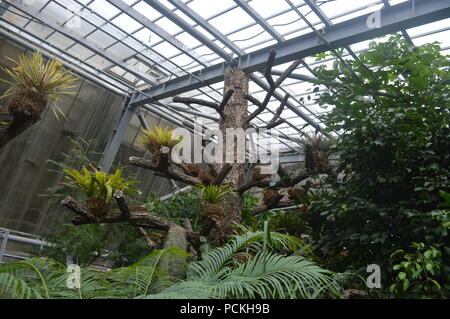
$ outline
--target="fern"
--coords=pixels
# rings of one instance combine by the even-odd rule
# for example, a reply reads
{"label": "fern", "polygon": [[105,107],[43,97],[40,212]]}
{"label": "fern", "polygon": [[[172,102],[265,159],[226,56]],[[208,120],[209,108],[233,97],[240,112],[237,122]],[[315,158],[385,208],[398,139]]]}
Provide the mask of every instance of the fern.
{"label": "fern", "polygon": [[119,291],[122,290],[127,290],[132,297],[137,297],[143,295],[147,295],[152,292],[158,291],[162,289],[164,285],[165,274],[158,268],[163,256],[167,255],[182,256],[187,256],[186,252],[177,248],[170,248],[163,250],[155,250],[148,256],[142,259],[133,265],[128,267],[115,269],[107,273],[107,277],[114,280]]}
{"label": "fern", "polygon": [[38,291],[33,288],[28,286],[28,285],[24,280],[17,278],[12,274],[6,273],[0,273],[0,298],[5,297],[10,297],[14,299],[38,299],[42,298]]}
{"label": "fern", "polygon": [[[188,280],[176,284],[157,295],[162,298],[180,297],[219,298],[314,298],[320,295],[325,291],[331,291],[335,294],[339,294],[333,283],[333,273],[300,256],[281,256],[269,251],[265,251],[260,242],[264,236],[264,232],[247,232],[246,234],[234,237],[227,245],[217,248],[204,257],[202,261],[191,264],[188,271]],[[296,250],[302,246],[302,242],[297,238],[273,232],[270,233],[266,232],[266,239],[270,248],[281,248]],[[235,267],[229,262],[234,255],[244,248],[249,248],[257,253],[247,261]]]}
{"label": "fern", "polygon": [[[273,248],[296,250],[302,246],[302,242],[297,238],[273,232],[269,234],[267,226],[265,232],[248,232],[242,235],[234,236],[227,245],[213,250],[201,261],[190,263],[187,280],[174,283],[159,267],[162,257],[170,254],[186,256],[186,252],[176,248],[158,250],[131,266],[112,270],[105,273],[86,269],[80,269],[80,288],[71,289],[67,288],[68,273],[65,266],[50,259],[37,258],[0,265],[0,294],[5,294],[14,298],[68,298],[72,299],[101,298],[171,298],[179,299],[210,298],[315,298],[328,291],[338,294],[333,273],[300,256],[285,256],[274,254]],[[249,252],[246,261],[240,263],[232,262],[235,254],[245,249]]]}
{"label": "fern", "polygon": [[[261,249],[260,242],[263,238],[265,232],[259,231],[257,232],[248,232],[243,235],[233,237],[231,241],[223,247],[217,248],[205,256],[202,261],[190,265],[188,269],[188,274],[193,277],[197,278],[201,278],[215,274],[239,251],[246,247],[257,251]],[[271,241],[270,244],[274,247],[288,249],[294,251],[299,249],[303,244],[301,240],[295,237],[290,236],[274,232],[270,232],[270,237]]]}

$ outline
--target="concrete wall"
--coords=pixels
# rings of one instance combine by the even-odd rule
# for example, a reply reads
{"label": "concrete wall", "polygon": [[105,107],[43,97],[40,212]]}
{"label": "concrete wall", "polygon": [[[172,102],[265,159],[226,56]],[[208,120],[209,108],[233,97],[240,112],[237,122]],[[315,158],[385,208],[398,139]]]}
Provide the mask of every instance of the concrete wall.
{"label": "concrete wall", "polygon": [[[120,116],[124,101],[123,97],[109,91],[87,80],[80,78],[76,83],[75,94],[62,96],[63,101],[59,104],[69,120],[57,120],[48,108],[45,113],[42,120],[16,138],[0,150],[0,227],[39,234],[49,231],[60,219],[61,214],[67,214],[63,208],[53,205],[44,197],[37,196],[61,180],[61,175],[49,172],[50,165],[46,160],[51,159],[57,161],[63,160],[60,155],[63,151],[67,152],[70,148],[65,141],[66,137],[81,138],[88,140],[95,139],[97,143],[93,151],[102,152]],[[142,156],[143,152],[136,147],[136,138],[141,128],[136,117],[127,133],[116,160],[123,162],[131,155]],[[172,191],[168,181],[158,177],[154,178],[152,172],[136,169],[139,179],[144,182],[139,185],[145,194],[155,190],[160,196]],[[17,58],[24,49],[7,40],[0,38],[0,65],[9,67],[13,64],[5,57]],[[158,118],[147,115],[149,123],[158,123],[164,126],[169,124]],[[0,112],[6,112],[7,99],[2,99],[0,103]],[[6,89],[5,84],[0,84],[0,96]],[[5,78],[5,73],[1,72],[0,77]]]}

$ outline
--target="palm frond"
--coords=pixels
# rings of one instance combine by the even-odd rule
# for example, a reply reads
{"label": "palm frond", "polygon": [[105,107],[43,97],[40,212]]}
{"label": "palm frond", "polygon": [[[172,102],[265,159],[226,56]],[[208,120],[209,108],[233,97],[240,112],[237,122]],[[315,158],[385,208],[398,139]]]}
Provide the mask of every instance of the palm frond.
{"label": "palm frond", "polygon": [[22,279],[16,277],[12,274],[6,273],[0,273],[0,298],[9,297],[15,299],[38,299],[42,298],[38,291],[35,288],[29,287],[27,283]]}
{"label": "palm frond", "polygon": [[65,274],[65,266],[53,260],[44,258],[37,258],[39,257],[21,261],[8,263],[0,266],[0,273],[9,273],[28,282],[32,282],[41,295],[45,298],[52,298],[52,291],[55,286],[57,286],[58,279]]}
{"label": "palm frond", "polygon": [[[205,256],[202,261],[190,264],[188,270],[188,276],[200,278],[211,276],[218,272],[236,253],[246,247],[259,249],[261,246],[260,242],[263,238],[265,232],[259,231],[257,232],[248,232],[242,235],[234,236],[227,244],[222,247],[217,248],[213,250]],[[303,242],[299,239],[295,237],[274,232],[270,232],[270,245],[277,248],[286,248],[294,251],[297,250],[303,246]]]}
{"label": "palm frond", "polygon": [[162,272],[158,267],[164,255],[183,256],[187,256],[186,252],[177,248],[169,248],[162,250],[155,250],[149,255],[131,266],[112,270],[107,274],[108,278],[112,279],[116,282],[116,286],[120,290],[126,289],[130,293],[131,297],[136,297],[142,295],[147,295],[162,290],[164,280],[167,275]]}

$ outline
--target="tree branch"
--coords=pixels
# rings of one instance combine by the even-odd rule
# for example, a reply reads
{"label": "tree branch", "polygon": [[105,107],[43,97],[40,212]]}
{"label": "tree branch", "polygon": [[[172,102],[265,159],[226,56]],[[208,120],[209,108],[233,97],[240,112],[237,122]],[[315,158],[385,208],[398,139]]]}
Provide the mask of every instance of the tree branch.
{"label": "tree branch", "polygon": [[[290,74],[299,66],[302,61],[298,60],[295,61],[280,75],[275,82],[272,76],[272,68],[274,64],[276,55],[276,52],[273,48],[270,52],[265,71],[264,75],[269,85],[269,88],[262,103],[256,98],[250,95],[246,95],[245,98],[246,99],[258,107],[255,111],[248,116],[246,122],[249,123],[267,108],[267,106],[271,98],[275,91]],[[275,127],[283,123],[282,119],[278,121],[286,103],[289,98],[289,95],[286,95],[283,100],[280,106],[275,113],[274,117],[266,127],[270,129]]]}
{"label": "tree branch", "polygon": [[221,185],[228,174],[232,168],[232,165],[229,163],[225,163],[219,173],[218,173],[214,183],[216,185]]}
{"label": "tree branch", "polygon": [[255,207],[250,213],[250,215],[257,215],[257,214],[265,212],[275,208],[284,208],[294,206],[298,204],[294,201],[288,200],[290,201],[279,201],[275,203],[270,203],[267,205],[263,205]]}
{"label": "tree branch", "polygon": [[120,211],[124,218],[130,218],[131,216],[128,205],[127,205],[123,196],[124,195],[122,190],[116,190],[114,194],[114,197],[118,206]]}
{"label": "tree branch", "polygon": [[152,239],[148,233],[147,233],[143,227],[136,227],[138,231],[142,236],[146,242],[150,249],[155,249],[158,245],[158,243]]}
{"label": "tree branch", "polygon": [[[103,216],[95,217],[84,209],[82,204],[75,199],[69,196],[62,201],[62,205],[78,215],[71,220],[74,225],[79,225],[99,223],[128,223],[128,224],[136,227],[143,236],[149,246],[153,248],[157,246],[157,244],[143,228],[147,228],[164,231],[168,231],[172,227],[181,227],[177,224],[157,216],[150,214],[145,208],[133,209],[132,207],[128,207],[121,192],[116,191],[114,196],[120,206],[121,214],[119,214],[112,212]],[[199,239],[200,233],[196,233],[192,231],[192,226],[188,229],[186,229],[186,237],[193,247],[199,247]],[[211,227],[209,221],[205,225],[204,229],[210,229]]]}
{"label": "tree branch", "polygon": [[245,184],[238,188],[237,192],[242,193],[249,189],[253,187],[272,189],[277,188],[284,188],[293,186],[303,180],[309,178],[312,174],[306,172],[302,172],[295,176],[291,177],[286,175],[281,179],[274,184],[272,180],[252,181]]}
{"label": "tree branch", "polygon": [[81,218],[95,223],[97,219],[94,215],[84,209],[84,206],[72,197],[68,196],[62,200],[61,204],[76,214]]}
{"label": "tree branch", "polygon": [[234,92],[234,90],[230,89],[225,94],[220,104],[213,102],[205,100],[195,98],[187,97],[183,97],[177,96],[173,98],[173,102],[178,103],[182,103],[188,105],[195,104],[204,106],[215,109],[219,114],[222,120],[226,119],[225,118],[224,108],[228,103],[232,96]]}
{"label": "tree branch", "polygon": [[183,173],[176,171],[170,166],[167,169],[156,166],[150,161],[142,158],[136,157],[130,157],[128,162],[132,165],[151,170],[161,173],[165,177],[182,182],[183,183],[191,185],[197,185],[202,183],[199,179]]}

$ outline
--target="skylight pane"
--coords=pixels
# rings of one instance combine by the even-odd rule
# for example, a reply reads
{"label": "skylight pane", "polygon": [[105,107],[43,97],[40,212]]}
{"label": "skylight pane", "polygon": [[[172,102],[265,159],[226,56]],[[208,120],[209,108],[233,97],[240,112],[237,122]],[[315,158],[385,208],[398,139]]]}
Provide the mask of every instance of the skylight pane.
{"label": "skylight pane", "polygon": [[108,1],[104,0],[96,0],[91,4],[89,6],[90,8],[96,12],[96,13],[109,20],[110,19],[114,16],[120,13],[120,10],[115,7],[116,6],[111,5]]}
{"label": "skylight pane", "polygon": [[236,8],[215,18],[209,21],[210,23],[223,33],[228,33],[234,31],[251,23],[255,23],[253,19],[248,15],[240,8]]}
{"label": "skylight pane", "polygon": [[231,0],[226,0],[214,1],[214,5],[210,5],[212,4],[211,0],[194,0],[188,4],[188,6],[201,16],[206,19],[218,13],[228,9],[236,6],[236,4]]}
{"label": "skylight pane", "polygon": [[142,25],[134,19],[129,16],[128,15],[123,13],[111,21],[113,23],[120,28],[120,29],[125,30],[129,33],[134,33],[137,29],[142,28]]}
{"label": "skylight pane", "polygon": [[258,14],[264,18],[266,18],[272,15],[276,12],[279,12],[283,10],[290,9],[290,7],[288,3],[284,0],[269,0],[271,1],[263,0],[253,0],[249,2],[250,7],[254,9]]}

